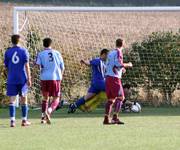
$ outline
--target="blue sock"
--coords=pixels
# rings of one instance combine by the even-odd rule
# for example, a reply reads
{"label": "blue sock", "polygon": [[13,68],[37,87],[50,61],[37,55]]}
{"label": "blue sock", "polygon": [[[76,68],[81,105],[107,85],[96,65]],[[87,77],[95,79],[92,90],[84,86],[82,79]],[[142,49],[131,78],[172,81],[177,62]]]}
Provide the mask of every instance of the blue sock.
{"label": "blue sock", "polygon": [[27,120],[28,112],[28,105],[26,104],[24,104],[21,106],[22,110],[22,118],[23,120]]}
{"label": "blue sock", "polygon": [[12,121],[15,121],[15,116],[16,112],[15,103],[10,103],[9,106],[9,114]]}
{"label": "blue sock", "polygon": [[75,104],[77,108],[82,105],[85,104],[85,100],[83,96],[82,98],[78,99],[75,103]]}

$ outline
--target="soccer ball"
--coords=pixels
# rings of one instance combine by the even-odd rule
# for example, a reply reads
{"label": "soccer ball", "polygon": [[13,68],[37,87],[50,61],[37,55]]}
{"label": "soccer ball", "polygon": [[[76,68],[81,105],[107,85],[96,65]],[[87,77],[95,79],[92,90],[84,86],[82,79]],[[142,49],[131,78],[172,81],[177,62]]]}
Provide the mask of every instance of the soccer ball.
{"label": "soccer ball", "polygon": [[134,105],[132,105],[131,111],[137,113],[141,112],[141,105],[140,104],[136,102]]}

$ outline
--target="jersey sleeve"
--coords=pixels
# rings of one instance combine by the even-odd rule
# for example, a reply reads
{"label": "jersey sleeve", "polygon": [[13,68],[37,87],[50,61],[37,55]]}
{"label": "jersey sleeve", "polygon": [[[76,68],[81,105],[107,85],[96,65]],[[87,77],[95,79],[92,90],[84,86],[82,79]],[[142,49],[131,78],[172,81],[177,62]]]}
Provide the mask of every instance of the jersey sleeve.
{"label": "jersey sleeve", "polygon": [[29,54],[28,50],[25,50],[24,61],[25,63],[29,62]]}
{"label": "jersey sleeve", "polygon": [[63,72],[65,68],[63,59],[61,54],[59,53],[60,66],[60,67]]}
{"label": "jersey sleeve", "polygon": [[116,67],[124,67],[122,54],[120,54],[120,50],[119,52],[118,50],[115,56],[114,61]]}
{"label": "jersey sleeve", "polygon": [[100,65],[100,61],[97,59],[92,59],[90,62],[91,67],[93,64],[93,66],[97,66]]}
{"label": "jersey sleeve", "polygon": [[36,58],[36,63],[37,65],[41,65],[41,63],[40,54],[38,54]]}

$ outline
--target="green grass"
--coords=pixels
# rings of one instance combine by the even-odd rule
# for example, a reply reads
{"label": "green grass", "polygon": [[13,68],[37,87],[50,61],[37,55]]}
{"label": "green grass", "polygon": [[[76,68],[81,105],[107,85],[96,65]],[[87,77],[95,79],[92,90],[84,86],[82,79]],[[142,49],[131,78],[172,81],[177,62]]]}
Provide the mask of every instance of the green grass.
{"label": "green grass", "polygon": [[144,108],[143,112],[139,114],[122,114],[122,119],[126,124],[123,126],[114,125],[112,126],[102,126],[103,114],[104,109],[99,109],[94,112],[89,114],[85,113],[77,112],[76,114],[68,115],[65,109],[57,111],[54,115],[52,121],[52,125],[41,125],[39,122],[40,111],[30,111],[30,119],[32,123],[32,126],[26,128],[20,127],[20,115],[18,111],[17,116],[18,116],[17,123],[17,128],[10,128],[9,126],[8,109],[0,109],[0,150],[69,150],[180,150],[180,108]]}

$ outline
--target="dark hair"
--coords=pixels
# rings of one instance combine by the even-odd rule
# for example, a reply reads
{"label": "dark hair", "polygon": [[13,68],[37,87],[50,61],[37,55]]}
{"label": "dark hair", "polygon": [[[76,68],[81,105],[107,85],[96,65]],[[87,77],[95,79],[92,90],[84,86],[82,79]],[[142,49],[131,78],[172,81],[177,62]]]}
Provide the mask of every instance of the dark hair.
{"label": "dark hair", "polygon": [[107,54],[108,54],[109,50],[107,49],[102,49],[100,53],[100,55]]}
{"label": "dark hair", "polygon": [[19,43],[20,39],[20,35],[16,34],[15,34],[11,36],[11,40],[12,44],[17,45]]}
{"label": "dark hair", "polygon": [[47,38],[43,39],[43,45],[44,47],[48,47],[52,44],[52,40],[50,38]]}
{"label": "dark hair", "polygon": [[116,47],[122,47],[123,45],[123,40],[121,39],[117,39],[116,42]]}
{"label": "dark hair", "polygon": [[131,87],[131,85],[130,84],[127,84],[123,85],[123,89],[124,88],[130,89]]}

